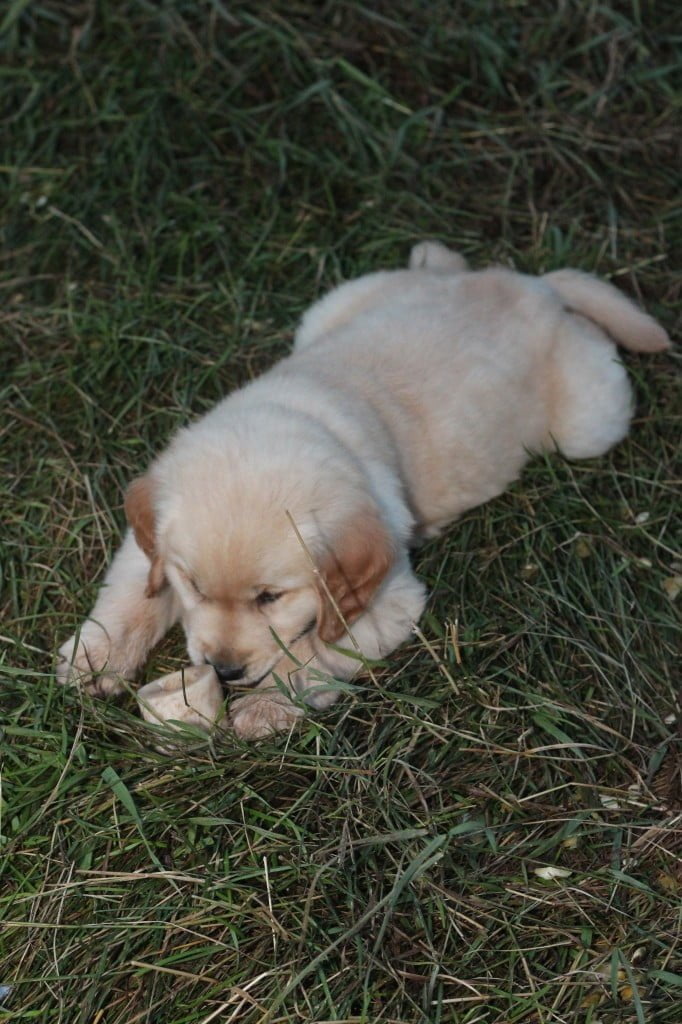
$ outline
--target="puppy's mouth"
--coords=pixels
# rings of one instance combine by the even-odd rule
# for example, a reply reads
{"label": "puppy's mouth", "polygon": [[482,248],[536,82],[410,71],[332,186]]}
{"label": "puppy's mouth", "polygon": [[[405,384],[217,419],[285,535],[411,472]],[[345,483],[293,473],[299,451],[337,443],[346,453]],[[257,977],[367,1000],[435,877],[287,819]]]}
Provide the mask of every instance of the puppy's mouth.
{"label": "puppy's mouth", "polygon": [[273,664],[260,675],[251,680],[242,678],[242,679],[231,681],[221,681],[222,688],[230,690],[253,689],[263,681],[273,669],[277,665],[277,660]]}
{"label": "puppy's mouth", "polygon": [[290,640],[288,644],[284,645],[280,653],[264,671],[252,679],[244,678],[238,680],[221,682],[224,689],[237,690],[243,689],[250,690],[254,688],[264,681],[269,674],[275,669],[281,658],[285,656],[291,646],[313,631],[317,624],[317,619],[313,618],[305,627]]}

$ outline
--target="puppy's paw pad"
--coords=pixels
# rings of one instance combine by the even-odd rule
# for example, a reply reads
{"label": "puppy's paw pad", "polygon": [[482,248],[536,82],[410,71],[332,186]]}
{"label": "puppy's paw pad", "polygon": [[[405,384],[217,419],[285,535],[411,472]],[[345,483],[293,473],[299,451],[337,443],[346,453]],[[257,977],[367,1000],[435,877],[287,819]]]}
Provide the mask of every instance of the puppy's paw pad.
{"label": "puppy's paw pad", "polygon": [[230,711],[230,723],[236,735],[244,740],[256,740],[289,729],[304,713],[292,704],[279,699],[253,694],[235,700]]}

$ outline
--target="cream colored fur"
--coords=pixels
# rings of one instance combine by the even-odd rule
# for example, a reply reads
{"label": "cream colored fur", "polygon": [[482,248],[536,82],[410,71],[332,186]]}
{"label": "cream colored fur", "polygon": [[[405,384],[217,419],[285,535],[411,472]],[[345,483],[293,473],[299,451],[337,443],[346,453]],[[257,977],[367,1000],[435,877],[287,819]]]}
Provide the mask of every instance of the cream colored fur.
{"label": "cream colored fur", "polygon": [[561,270],[537,279],[499,268],[469,273],[462,257],[433,241],[414,246],[408,270],[374,273],[337,288],[307,311],[297,332],[293,353],[179,434],[129,494],[126,507],[132,527],[111,566],[90,617],[60,651],[59,676],[110,693],[134,675],[152,647],[177,619],[183,622],[191,661],[238,665],[245,672],[237,684],[255,688],[232,703],[231,718],[237,733],[250,738],[290,726],[308,704],[322,708],[336,698],[330,679],[350,680],[367,660],[384,657],[408,638],[425,604],[425,589],[409,567],[408,548],[420,537],[434,535],[462,513],[502,492],[519,474],[530,453],[559,450],[572,459],[599,456],[627,434],[632,410],[631,388],[612,341],[637,351],[660,351],[670,344],[664,331],[613,287],[579,271]]}

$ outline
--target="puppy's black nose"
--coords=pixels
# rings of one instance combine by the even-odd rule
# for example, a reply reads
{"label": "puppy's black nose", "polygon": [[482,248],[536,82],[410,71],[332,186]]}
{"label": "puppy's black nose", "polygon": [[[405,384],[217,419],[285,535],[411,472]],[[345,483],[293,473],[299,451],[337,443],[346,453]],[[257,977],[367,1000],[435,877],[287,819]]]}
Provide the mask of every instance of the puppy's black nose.
{"label": "puppy's black nose", "polygon": [[222,683],[235,681],[243,678],[246,668],[244,665],[240,666],[228,663],[214,662],[210,662],[219,678]]}

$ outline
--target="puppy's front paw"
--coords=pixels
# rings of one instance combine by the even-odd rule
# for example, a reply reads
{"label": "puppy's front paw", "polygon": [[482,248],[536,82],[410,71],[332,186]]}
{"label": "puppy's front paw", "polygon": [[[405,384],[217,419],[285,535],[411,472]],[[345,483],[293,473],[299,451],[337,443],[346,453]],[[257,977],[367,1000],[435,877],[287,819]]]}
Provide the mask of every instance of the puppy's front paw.
{"label": "puppy's front paw", "polygon": [[231,726],[238,737],[248,740],[255,740],[282,731],[288,730],[304,713],[301,709],[295,706],[285,695],[274,690],[266,694],[254,693],[238,698],[232,703],[229,714]]}
{"label": "puppy's front paw", "polygon": [[111,657],[111,643],[104,630],[95,624],[85,623],[79,635],[75,634],[59,648],[56,670],[57,681],[62,684],[80,685],[88,692],[98,696],[108,696],[119,692],[124,688],[122,676],[114,667]]}

